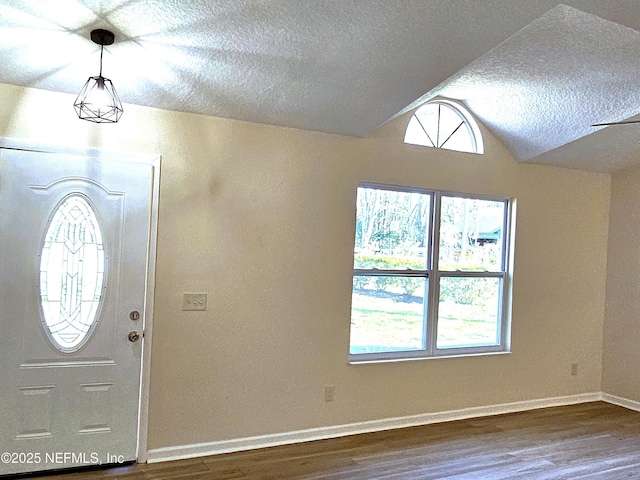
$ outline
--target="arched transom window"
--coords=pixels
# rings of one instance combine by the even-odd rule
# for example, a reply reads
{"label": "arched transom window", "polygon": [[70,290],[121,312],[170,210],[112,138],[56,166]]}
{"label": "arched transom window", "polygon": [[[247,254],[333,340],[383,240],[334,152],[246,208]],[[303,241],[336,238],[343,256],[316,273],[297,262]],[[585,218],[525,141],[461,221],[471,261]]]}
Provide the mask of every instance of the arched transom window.
{"label": "arched transom window", "polygon": [[482,139],[477,124],[470,115],[459,106],[446,101],[436,100],[427,103],[418,109],[409,121],[405,135],[404,142],[410,144],[473,153],[484,153]]}

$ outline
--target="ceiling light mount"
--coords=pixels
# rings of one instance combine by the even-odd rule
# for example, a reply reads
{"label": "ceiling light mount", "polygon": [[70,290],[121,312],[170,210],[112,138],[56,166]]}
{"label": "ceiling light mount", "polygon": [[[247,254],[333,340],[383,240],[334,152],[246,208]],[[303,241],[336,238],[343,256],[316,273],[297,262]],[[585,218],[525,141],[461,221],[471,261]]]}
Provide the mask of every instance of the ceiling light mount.
{"label": "ceiling light mount", "polygon": [[112,45],[115,41],[115,37],[113,33],[107,30],[101,29],[96,29],[90,32],[90,36],[91,40],[95,43],[102,46],[108,45]]}
{"label": "ceiling light mount", "polygon": [[75,110],[79,118],[96,123],[116,123],[120,118],[123,112],[122,106],[111,80],[102,76],[102,65],[104,46],[113,44],[115,40],[114,34],[108,30],[100,29],[96,29],[91,32],[90,37],[93,42],[101,46],[100,55],[100,68],[99,75],[89,78],[74,103]]}

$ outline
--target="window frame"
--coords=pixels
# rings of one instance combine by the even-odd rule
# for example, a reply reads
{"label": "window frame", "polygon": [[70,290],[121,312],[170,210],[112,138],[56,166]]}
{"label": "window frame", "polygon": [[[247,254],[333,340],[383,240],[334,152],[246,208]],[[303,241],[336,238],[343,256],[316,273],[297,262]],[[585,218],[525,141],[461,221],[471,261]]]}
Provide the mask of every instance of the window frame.
{"label": "window frame", "polygon": [[[505,197],[482,195],[412,187],[371,183],[359,183],[356,190],[360,188],[378,189],[401,193],[418,193],[430,196],[430,202],[427,237],[427,256],[424,270],[413,270],[365,268],[353,268],[350,319],[353,315],[353,280],[357,276],[385,276],[425,278],[427,282],[423,308],[423,348],[414,350],[400,350],[377,352],[351,353],[351,330],[349,337],[349,363],[422,359],[505,353],[510,352],[511,296],[511,283],[513,259],[512,248],[512,229],[515,200]],[[439,270],[440,225],[442,197],[449,197],[498,202],[505,204],[502,226],[503,235],[501,235],[502,252],[499,271],[453,270]],[[497,278],[499,282],[496,345],[463,346],[442,348],[437,348],[437,334],[440,291],[440,279],[447,278]],[[355,251],[353,259],[355,266]]]}
{"label": "window frame", "polygon": [[[437,149],[441,149],[465,153],[484,155],[484,143],[481,131],[475,119],[465,107],[456,102],[442,98],[438,98],[424,103],[414,111],[407,123],[403,139],[404,144]],[[420,111],[431,106],[438,106],[439,109],[443,107],[447,108],[459,117],[468,132],[472,147],[472,151],[461,150],[444,146],[445,141],[441,146],[437,146],[429,136],[425,127],[419,117]],[[414,120],[418,123],[428,138],[431,145],[425,143],[409,141],[407,139],[407,133],[411,125]],[[440,110],[438,116],[438,123],[440,120]]]}

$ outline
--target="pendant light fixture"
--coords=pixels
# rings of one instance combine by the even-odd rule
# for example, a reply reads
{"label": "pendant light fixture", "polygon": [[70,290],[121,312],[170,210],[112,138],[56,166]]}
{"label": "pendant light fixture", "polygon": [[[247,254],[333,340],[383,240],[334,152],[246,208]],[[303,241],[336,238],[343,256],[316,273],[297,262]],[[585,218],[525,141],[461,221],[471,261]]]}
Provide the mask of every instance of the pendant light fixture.
{"label": "pendant light fixture", "polygon": [[123,108],[111,80],[102,76],[102,61],[104,46],[113,44],[115,39],[114,34],[109,31],[101,29],[92,30],[90,37],[93,42],[101,46],[100,57],[100,72],[98,76],[90,77],[85,84],[74,103],[75,110],[79,118],[96,123],[114,123],[118,121],[123,113]]}

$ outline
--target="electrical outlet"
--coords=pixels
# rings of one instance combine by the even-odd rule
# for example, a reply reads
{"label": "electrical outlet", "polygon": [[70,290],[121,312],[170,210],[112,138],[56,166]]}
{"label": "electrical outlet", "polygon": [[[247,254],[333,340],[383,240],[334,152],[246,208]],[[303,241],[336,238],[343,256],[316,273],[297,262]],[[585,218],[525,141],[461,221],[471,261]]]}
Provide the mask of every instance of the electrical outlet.
{"label": "electrical outlet", "polygon": [[335,397],[335,389],[336,389],[335,385],[325,385],[324,394],[324,401],[326,402],[330,402],[334,401]]}
{"label": "electrical outlet", "polygon": [[207,293],[184,293],[183,296],[182,311],[205,311],[207,306]]}
{"label": "electrical outlet", "polygon": [[576,376],[578,373],[578,364],[576,363],[571,363],[571,368],[570,372],[572,376]]}

